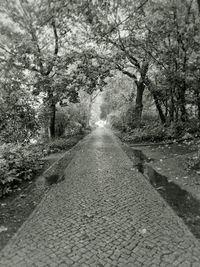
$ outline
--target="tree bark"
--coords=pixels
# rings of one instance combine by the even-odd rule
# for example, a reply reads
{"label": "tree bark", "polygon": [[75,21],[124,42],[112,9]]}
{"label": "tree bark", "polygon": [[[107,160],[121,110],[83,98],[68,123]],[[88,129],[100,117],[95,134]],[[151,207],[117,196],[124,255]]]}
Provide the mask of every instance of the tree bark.
{"label": "tree bark", "polygon": [[49,115],[49,128],[50,138],[54,138],[55,136],[55,131],[56,115],[56,105],[53,94],[50,90],[48,93],[48,99]]}
{"label": "tree bark", "polygon": [[140,77],[139,81],[135,81],[137,87],[136,100],[136,105],[135,109],[136,121],[137,126],[140,127],[141,123],[142,114],[143,108],[143,95],[145,87],[146,76],[148,71],[149,63],[146,59],[144,59],[142,65],[140,69],[140,73],[141,77]]}
{"label": "tree bark", "polygon": [[140,73],[140,77],[139,81],[137,77],[135,74],[131,73],[123,68],[123,67],[118,64],[116,64],[116,68],[121,71],[122,71],[122,73],[128,76],[133,79],[135,83],[137,88],[135,106],[135,120],[137,127],[139,127],[141,126],[141,122],[143,107],[143,93],[145,88],[145,84],[146,76],[148,71],[149,63],[146,59],[144,59],[141,66],[140,66],[138,62],[135,58],[131,56],[131,61],[130,58],[130,54],[129,57],[130,62],[137,67]]}
{"label": "tree bark", "polygon": [[198,113],[198,118],[200,122],[200,98],[199,96],[197,101]]}
{"label": "tree bark", "polygon": [[196,89],[195,92],[196,99],[197,113],[198,118],[200,121],[200,94],[198,89]]}
{"label": "tree bark", "polygon": [[157,109],[160,119],[162,124],[165,124],[166,122],[166,118],[162,109],[161,105],[159,101],[159,96],[158,96],[156,91],[154,90],[155,86],[153,86],[153,84],[149,78],[147,76],[146,81],[147,82],[145,82],[147,86],[149,91],[153,97],[155,105]]}
{"label": "tree bark", "polygon": [[164,124],[166,123],[166,119],[161,106],[159,102],[159,100],[155,92],[152,92],[152,93],[156,107],[160,118],[161,123]]}
{"label": "tree bark", "polygon": [[170,119],[170,123],[174,121],[174,114],[175,110],[174,99],[173,95],[171,95],[171,100],[169,112]]}
{"label": "tree bark", "polygon": [[200,0],[197,0],[197,1],[199,12],[200,14]]}
{"label": "tree bark", "polygon": [[56,111],[56,107],[54,103],[52,103],[50,109],[50,129],[49,127],[50,131],[50,136],[51,138],[55,138],[55,123]]}
{"label": "tree bark", "polygon": [[180,116],[181,121],[185,122],[186,120],[187,122],[188,116],[187,111],[185,106],[186,104],[185,95],[186,89],[186,85],[184,80],[183,85],[184,86],[181,86],[178,90],[178,101],[181,115]]}
{"label": "tree bark", "polygon": [[135,120],[138,127],[140,127],[141,123],[142,114],[143,108],[143,95],[145,87],[144,83],[143,82],[139,82],[135,85],[137,85],[136,100],[135,107]]}

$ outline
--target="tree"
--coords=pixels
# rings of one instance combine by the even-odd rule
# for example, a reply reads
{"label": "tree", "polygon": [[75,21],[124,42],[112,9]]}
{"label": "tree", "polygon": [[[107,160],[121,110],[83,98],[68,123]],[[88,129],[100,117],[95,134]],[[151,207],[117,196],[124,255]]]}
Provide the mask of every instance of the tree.
{"label": "tree", "polygon": [[[48,107],[51,113],[50,124],[50,131],[51,137],[55,137],[55,120],[56,104],[58,100],[58,95],[63,94],[65,82],[63,77],[61,83],[55,78],[56,72],[60,70],[60,68],[67,68],[73,59],[63,55],[62,47],[66,44],[66,31],[70,30],[70,26],[72,27],[70,19],[63,18],[63,12],[69,13],[73,9],[69,2],[69,7],[65,6],[64,10],[60,9],[64,7],[61,1],[57,2],[49,0],[43,1],[19,1],[14,0],[10,1],[6,1],[3,5],[1,11],[6,19],[4,24],[1,25],[1,32],[3,36],[0,48],[1,52],[0,62],[10,61],[14,67],[22,71],[24,71],[33,77],[33,93],[38,95],[42,92],[42,97],[44,102]],[[66,90],[66,98],[68,97],[74,101],[76,93],[72,93],[71,88],[70,91]],[[58,88],[55,86],[60,85],[61,92],[58,93]],[[63,33],[65,27],[65,32]]]}
{"label": "tree", "polygon": [[[187,93],[192,93],[191,88],[191,77],[195,81],[194,73],[191,73],[190,68],[194,71],[197,65],[194,59],[198,53],[199,50],[198,45],[199,31],[197,26],[196,7],[194,2],[185,0],[186,1],[168,1],[161,3],[155,3],[149,7],[149,11],[154,14],[154,18],[152,20],[150,17],[146,26],[151,33],[152,37],[150,41],[152,49],[152,54],[155,59],[154,64],[156,66],[157,72],[156,76],[158,89],[161,93],[158,96],[163,103],[163,106],[166,110],[166,116],[168,121],[171,122],[180,120],[184,122],[188,120],[188,114],[186,106],[187,104]],[[155,82],[155,76],[154,78],[154,84]]]}
{"label": "tree", "polygon": [[142,100],[145,87],[145,81],[150,63],[150,59],[148,51],[148,45],[149,35],[146,30],[144,22],[144,11],[143,11],[145,4],[149,1],[139,1],[139,3],[133,2],[132,4],[124,2],[119,5],[111,1],[110,5],[105,2],[97,8],[95,9],[92,3],[88,4],[86,12],[86,19],[91,25],[94,40],[105,45],[107,49],[111,51],[112,56],[113,68],[120,70],[124,74],[129,76],[134,81],[136,86],[135,113],[135,118],[139,127],[141,120],[143,105]]}
{"label": "tree", "polygon": [[[93,49],[86,49],[84,34],[79,16],[83,7],[78,3],[49,0],[44,1],[40,0],[36,2],[32,1],[13,0],[4,2],[2,10],[3,15],[7,18],[6,22],[1,28],[4,38],[0,47],[1,52],[0,62],[12,61],[14,67],[27,72],[27,75],[32,76],[33,85],[33,94],[42,98],[49,115],[49,122],[50,136],[55,138],[55,129],[56,105],[71,102],[78,102],[78,90],[85,90],[89,93],[103,86],[103,81],[109,71],[104,69],[99,63],[95,62],[96,55]],[[78,33],[79,38],[76,37]]]}
{"label": "tree", "polygon": [[26,77],[22,73],[15,69],[10,66],[4,64],[5,75],[2,75],[0,81],[1,94],[0,101],[1,102],[0,109],[0,131],[1,141],[8,142],[18,142],[29,141],[31,137],[37,135],[38,126],[35,109],[34,108],[34,100],[28,87],[24,85],[27,81]]}

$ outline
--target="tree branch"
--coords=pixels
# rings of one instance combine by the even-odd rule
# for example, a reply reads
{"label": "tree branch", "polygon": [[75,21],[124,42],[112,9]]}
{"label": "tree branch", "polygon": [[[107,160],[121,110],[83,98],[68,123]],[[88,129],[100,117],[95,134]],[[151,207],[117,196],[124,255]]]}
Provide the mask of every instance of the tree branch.
{"label": "tree branch", "polygon": [[[26,70],[24,69],[28,70],[33,71],[40,73],[40,70],[39,70],[34,66],[31,67],[31,66],[18,65],[18,64],[12,62],[12,66],[14,66],[16,68]],[[7,62],[9,61],[4,58],[0,57],[0,62],[2,62],[9,63]]]}
{"label": "tree branch", "polygon": [[59,49],[58,40],[58,35],[56,26],[55,19],[53,19],[51,25],[52,25],[54,34],[55,42],[54,52],[53,59],[49,66],[48,65],[47,73],[46,71],[45,75],[49,75],[52,70],[58,54]]}
{"label": "tree branch", "polygon": [[[31,33],[30,31],[32,38],[32,40],[36,47],[37,51],[37,57],[39,64],[41,74],[43,74],[44,70],[41,57],[41,50],[39,46],[37,37],[33,29],[34,28],[31,28]],[[32,27],[32,25],[30,26]]]}
{"label": "tree branch", "polygon": [[125,47],[120,35],[120,32],[119,34],[119,40],[121,44],[121,47],[119,44],[119,46],[121,49],[126,55],[131,64],[133,64],[136,68],[140,69],[140,65],[137,59],[129,53]]}
{"label": "tree branch", "polygon": [[130,71],[125,70],[118,64],[116,64],[116,68],[122,72],[124,74],[133,79],[134,79],[135,83],[139,82],[137,80],[136,74],[135,76],[134,74],[129,72]]}

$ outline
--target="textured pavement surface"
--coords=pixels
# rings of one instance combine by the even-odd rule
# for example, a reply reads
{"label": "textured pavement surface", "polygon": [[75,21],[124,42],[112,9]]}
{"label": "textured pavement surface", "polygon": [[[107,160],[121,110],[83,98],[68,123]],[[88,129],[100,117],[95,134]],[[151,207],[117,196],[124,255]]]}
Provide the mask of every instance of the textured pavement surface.
{"label": "textured pavement surface", "polygon": [[181,221],[142,175],[134,170],[130,161],[121,148],[118,142],[109,130],[97,129],[83,141],[80,149],[65,171],[65,180],[53,187],[44,198],[26,222],[0,253],[0,266],[6,267],[11,266],[17,267],[32,266],[96,266],[102,267],[106,266],[170,266],[200,266],[200,244]]}

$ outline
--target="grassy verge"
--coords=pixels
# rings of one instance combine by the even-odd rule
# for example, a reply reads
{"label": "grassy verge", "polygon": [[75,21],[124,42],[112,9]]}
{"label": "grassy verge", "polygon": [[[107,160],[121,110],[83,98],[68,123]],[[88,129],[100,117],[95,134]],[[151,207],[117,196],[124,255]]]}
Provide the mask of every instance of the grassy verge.
{"label": "grassy verge", "polygon": [[19,186],[23,183],[30,182],[46,168],[46,162],[42,158],[53,153],[56,153],[69,150],[72,147],[80,140],[85,136],[85,132],[84,134],[79,134],[72,136],[57,138],[48,142],[32,145],[22,145],[24,144],[12,145],[14,144],[4,145],[2,150],[0,162],[0,197],[4,197],[12,193],[17,190]]}

